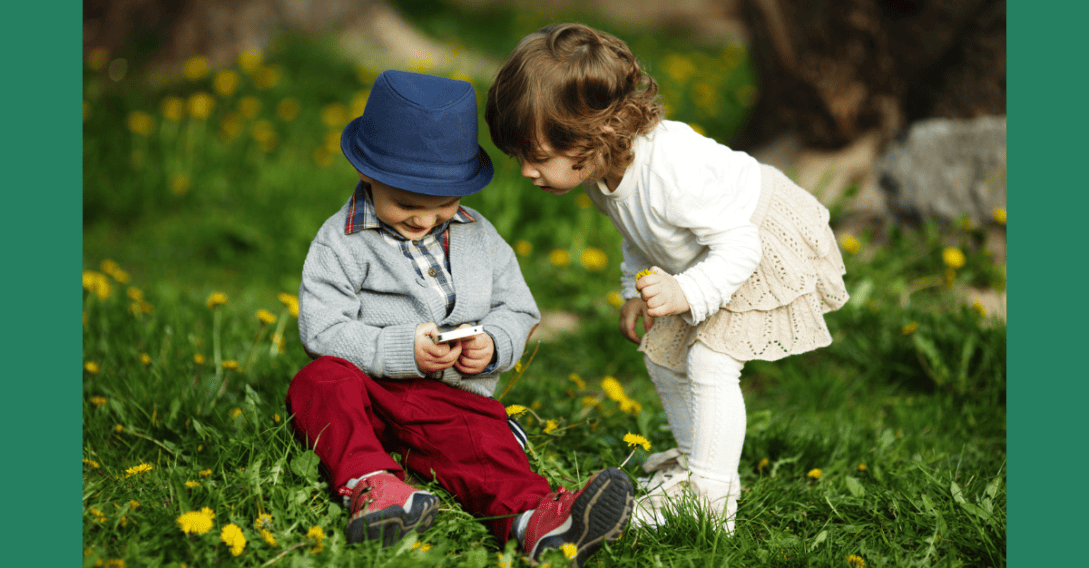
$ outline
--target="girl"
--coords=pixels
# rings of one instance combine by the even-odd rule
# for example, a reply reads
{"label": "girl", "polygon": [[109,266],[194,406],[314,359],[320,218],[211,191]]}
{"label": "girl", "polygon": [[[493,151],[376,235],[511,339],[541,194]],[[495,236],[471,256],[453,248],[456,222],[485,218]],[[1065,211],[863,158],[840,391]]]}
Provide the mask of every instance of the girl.
{"label": "girl", "polygon": [[[828,345],[832,340],[822,314],[840,308],[848,298],[842,278],[845,271],[825,207],[781,172],[699,134],[686,124],[664,120],[655,81],[645,74],[626,44],[612,36],[579,24],[562,24],[541,29],[521,40],[488,92],[485,115],[495,146],[521,161],[521,174],[542,190],[559,196],[580,185],[623,236],[621,332],[638,345],[662,403],[678,448],[649,457],[643,468],[654,477],[640,481],[647,493],[638,500],[632,523],[655,527],[663,521],[663,509],[689,491],[732,532],[740,488],[738,466],[747,422],[739,378],[745,360],[775,360]],[[646,332],[641,341],[636,332],[636,321],[642,318]]]}

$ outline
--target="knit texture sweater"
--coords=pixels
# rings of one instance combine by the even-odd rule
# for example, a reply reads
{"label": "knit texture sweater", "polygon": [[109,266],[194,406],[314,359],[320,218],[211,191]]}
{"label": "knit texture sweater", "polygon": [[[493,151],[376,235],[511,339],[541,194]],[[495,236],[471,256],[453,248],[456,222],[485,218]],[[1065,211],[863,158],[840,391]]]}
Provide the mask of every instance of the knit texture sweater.
{"label": "knit texture sweater", "polygon": [[464,375],[451,366],[437,377],[447,384],[488,397],[493,395],[500,373],[512,368],[523,353],[529,335],[540,320],[540,313],[519,268],[514,252],[482,215],[466,207],[475,222],[450,224],[449,259],[456,299],[449,316],[445,304],[397,247],[385,241],[378,231],[366,230],[346,234],[349,202],[323,224],[312,242],[304,264],[299,296],[299,326],[301,343],[312,356],[330,355],[346,359],[374,378],[409,379],[426,377],[416,366],[414,351],[415,329],[420,323],[435,322],[441,332],[464,324],[481,325],[495,342],[495,366],[488,374]]}

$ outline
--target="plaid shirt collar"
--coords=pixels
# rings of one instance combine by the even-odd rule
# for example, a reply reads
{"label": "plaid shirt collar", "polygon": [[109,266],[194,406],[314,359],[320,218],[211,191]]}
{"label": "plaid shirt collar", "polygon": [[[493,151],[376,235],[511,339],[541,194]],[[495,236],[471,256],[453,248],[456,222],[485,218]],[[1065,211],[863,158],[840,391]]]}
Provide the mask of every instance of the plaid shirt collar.
{"label": "plaid shirt collar", "polygon": [[[381,230],[399,240],[407,240],[394,229],[378,218],[370,194],[369,185],[360,181],[356,188],[350,201],[345,234],[352,234],[361,230],[368,229]],[[430,234],[438,234],[446,230],[450,222],[466,223],[475,222],[475,218],[470,215],[464,208],[459,206],[458,210],[450,220],[433,228]]]}

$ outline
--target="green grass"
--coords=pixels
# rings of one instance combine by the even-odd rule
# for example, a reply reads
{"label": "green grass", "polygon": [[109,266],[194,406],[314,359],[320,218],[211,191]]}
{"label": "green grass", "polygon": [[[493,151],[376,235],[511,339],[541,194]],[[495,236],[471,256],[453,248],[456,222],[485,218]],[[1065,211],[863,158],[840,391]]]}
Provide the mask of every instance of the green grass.
{"label": "green grass", "polygon": [[[90,65],[85,70],[84,307],[84,369],[83,494],[85,565],[202,566],[214,563],[242,566],[527,566],[509,546],[498,543],[443,492],[444,505],[433,528],[390,549],[345,543],[346,511],[330,495],[312,454],[296,444],[287,425],[283,401],[290,378],[308,361],[299,344],[296,322],[277,295],[296,293],[306,247],[320,223],[349,197],[355,175],[326,140],[376,73],[340,59],[325,44],[295,39],[266,54],[264,63],[283,72],[277,85],[259,89],[254,76],[243,72],[236,92],[219,95],[208,119],[163,117],[162,100],[214,89],[211,76],[156,85],[135,71],[117,83]],[[1006,547],[1006,325],[960,304],[964,286],[1002,289],[1004,272],[987,258],[981,229],[928,226],[857,234],[859,251],[845,255],[852,301],[827,317],[836,341],[826,349],[774,363],[752,362],[743,375],[749,426],[741,462],[743,490],[736,535],[717,534],[703,517],[679,517],[659,531],[628,530],[620,541],[596,554],[590,566],[845,566],[853,554],[870,566],[1003,566]],[[542,309],[570,311],[581,319],[580,328],[555,342],[530,345],[520,373],[507,373],[503,403],[531,408],[521,419],[530,434],[530,462],[549,480],[575,489],[594,470],[623,463],[632,450],[621,440],[629,432],[644,435],[658,452],[673,446],[667,423],[635,348],[620,335],[610,294],[618,291],[619,236],[582,197],[555,198],[527,188],[510,161],[494,150],[481,123],[482,142],[497,164],[495,182],[465,202],[488,216],[511,243],[518,243],[522,270]],[[673,117],[701,125],[724,141],[743,117],[752,74],[737,48],[680,49],[667,38],[627,29],[622,33],[667,86]],[[522,31],[548,22],[501,11],[474,14],[495,25],[468,28],[451,8],[415,22],[443,42],[457,36],[501,58]],[[176,523],[180,514],[207,507],[215,511],[214,527],[205,535],[184,535]],[[615,377],[640,410],[625,413],[600,385],[604,377]],[[236,558],[218,536],[228,523],[239,526],[248,544]],[[951,245],[966,255],[949,284],[941,253]],[[275,547],[265,541],[253,524],[260,514],[271,514]],[[142,135],[127,128],[133,111],[148,113],[153,127]],[[299,101],[299,116],[285,121],[275,109],[285,98]],[[646,453],[640,448],[623,469],[638,477]],[[253,118],[244,118],[240,106],[245,96],[261,102]],[[608,266],[586,265],[591,248],[605,252]],[[212,309],[205,304],[212,292],[225,292],[229,301]],[[259,308],[276,315],[271,325],[257,319]],[[326,535],[317,554],[311,527]],[[275,133],[275,145],[259,139],[267,126]],[[277,331],[284,337],[282,353],[271,340]],[[234,119],[242,126],[232,137],[225,132]],[[714,91],[718,104],[708,107],[707,89]],[[184,192],[170,189],[184,178]],[[152,468],[129,475],[141,463]]]}

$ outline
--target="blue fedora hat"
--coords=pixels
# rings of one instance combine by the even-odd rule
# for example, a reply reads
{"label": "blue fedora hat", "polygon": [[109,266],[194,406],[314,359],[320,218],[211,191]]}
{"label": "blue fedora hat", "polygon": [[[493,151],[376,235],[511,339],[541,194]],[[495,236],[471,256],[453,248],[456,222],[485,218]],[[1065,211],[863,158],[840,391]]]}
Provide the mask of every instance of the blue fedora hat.
{"label": "blue fedora hat", "polygon": [[490,158],[478,142],[478,120],[475,91],[469,82],[440,77],[388,69],[376,79],[362,115],[349,123],[342,133],[341,146],[346,158],[362,174],[393,187],[411,192],[439,196],[465,196],[478,192],[491,181],[494,171]]}

